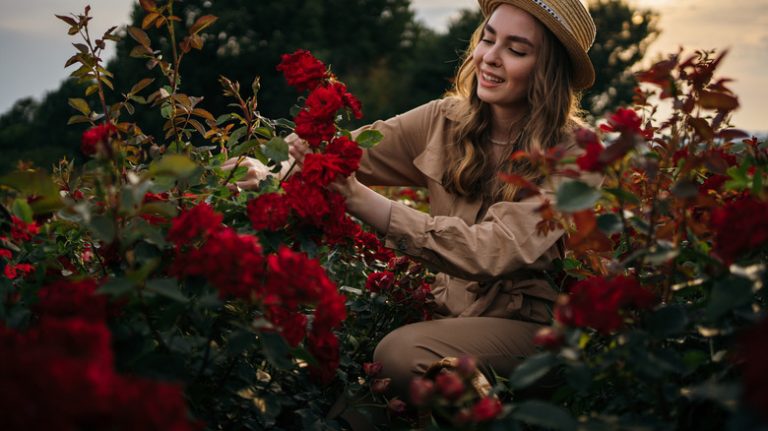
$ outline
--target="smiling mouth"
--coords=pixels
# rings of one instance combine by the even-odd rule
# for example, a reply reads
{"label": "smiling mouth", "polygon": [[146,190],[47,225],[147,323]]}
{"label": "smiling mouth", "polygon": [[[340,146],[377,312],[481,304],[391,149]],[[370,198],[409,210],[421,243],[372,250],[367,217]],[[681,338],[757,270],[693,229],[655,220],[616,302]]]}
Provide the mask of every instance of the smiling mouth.
{"label": "smiling mouth", "polygon": [[502,79],[494,76],[483,72],[481,72],[481,75],[484,80],[493,83],[502,83],[505,81]]}

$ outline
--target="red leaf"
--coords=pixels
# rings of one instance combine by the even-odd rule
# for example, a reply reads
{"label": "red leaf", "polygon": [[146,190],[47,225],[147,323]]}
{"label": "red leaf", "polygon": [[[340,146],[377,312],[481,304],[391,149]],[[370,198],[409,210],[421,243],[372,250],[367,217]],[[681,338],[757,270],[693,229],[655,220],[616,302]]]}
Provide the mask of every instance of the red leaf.
{"label": "red leaf", "polygon": [[707,109],[726,111],[730,111],[736,109],[739,105],[737,97],[720,92],[702,91],[698,103],[702,108]]}

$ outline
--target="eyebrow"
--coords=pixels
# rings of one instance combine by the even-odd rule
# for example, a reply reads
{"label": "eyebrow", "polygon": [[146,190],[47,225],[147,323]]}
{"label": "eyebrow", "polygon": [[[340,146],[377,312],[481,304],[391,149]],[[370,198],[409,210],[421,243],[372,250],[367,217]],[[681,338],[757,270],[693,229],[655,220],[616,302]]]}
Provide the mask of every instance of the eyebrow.
{"label": "eyebrow", "polygon": [[[509,41],[513,42],[517,42],[529,45],[529,46],[534,47],[534,44],[528,39],[524,37],[515,35],[510,35],[505,38]],[[489,24],[485,24],[485,28],[490,34],[496,35],[497,31]]]}

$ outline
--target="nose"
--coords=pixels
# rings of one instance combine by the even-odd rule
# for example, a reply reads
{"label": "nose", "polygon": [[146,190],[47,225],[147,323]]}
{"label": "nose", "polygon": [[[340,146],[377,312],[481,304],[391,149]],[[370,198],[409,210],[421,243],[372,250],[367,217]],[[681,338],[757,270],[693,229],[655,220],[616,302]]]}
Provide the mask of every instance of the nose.
{"label": "nose", "polygon": [[483,56],[483,60],[485,63],[494,67],[500,67],[500,60],[498,50],[496,46],[497,45],[493,45],[485,52]]}

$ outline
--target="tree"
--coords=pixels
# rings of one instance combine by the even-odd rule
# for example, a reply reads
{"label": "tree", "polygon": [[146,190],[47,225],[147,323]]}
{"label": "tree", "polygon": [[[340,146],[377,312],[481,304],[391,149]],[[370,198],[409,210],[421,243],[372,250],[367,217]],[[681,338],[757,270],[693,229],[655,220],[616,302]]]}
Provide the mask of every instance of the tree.
{"label": "tree", "polygon": [[624,0],[592,0],[589,7],[597,28],[596,39],[589,53],[596,72],[595,85],[585,92],[582,101],[582,107],[593,116],[597,117],[622,105],[627,105],[631,103],[633,91],[637,84],[632,70],[644,57],[648,47],[660,33],[657,27],[658,13],[649,9],[637,9],[631,6]]}

